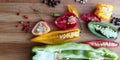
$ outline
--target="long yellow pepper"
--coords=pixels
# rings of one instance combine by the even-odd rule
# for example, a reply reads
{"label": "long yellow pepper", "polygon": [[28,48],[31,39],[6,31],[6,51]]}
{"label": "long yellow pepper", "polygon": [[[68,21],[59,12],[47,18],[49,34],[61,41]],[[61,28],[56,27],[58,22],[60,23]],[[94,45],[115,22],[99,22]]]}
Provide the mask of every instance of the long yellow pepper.
{"label": "long yellow pepper", "polygon": [[34,38],[33,37],[32,42],[42,43],[49,44],[53,44],[65,42],[76,40],[79,38],[80,38],[80,30],[77,28],[72,28],[74,29],[65,30],[55,31],[45,34],[42,35]]}

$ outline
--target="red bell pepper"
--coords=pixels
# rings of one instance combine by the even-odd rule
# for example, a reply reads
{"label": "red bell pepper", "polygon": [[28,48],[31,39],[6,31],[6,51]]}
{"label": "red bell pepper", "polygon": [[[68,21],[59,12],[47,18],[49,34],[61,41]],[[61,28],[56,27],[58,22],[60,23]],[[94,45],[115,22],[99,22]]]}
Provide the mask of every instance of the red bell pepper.
{"label": "red bell pepper", "polygon": [[55,25],[61,29],[68,29],[76,27],[76,26],[78,22],[78,21],[75,14],[71,12],[68,12],[63,15],[55,19],[54,24],[55,22]]}
{"label": "red bell pepper", "polygon": [[79,17],[85,22],[91,22],[89,21],[101,22],[101,19],[100,19],[96,16],[92,14],[83,14]]}
{"label": "red bell pepper", "polygon": [[91,45],[93,47],[97,48],[101,47],[105,47],[112,48],[120,46],[119,45],[119,43],[117,42],[112,41],[108,40],[94,40],[90,41],[82,42],[83,43]]}

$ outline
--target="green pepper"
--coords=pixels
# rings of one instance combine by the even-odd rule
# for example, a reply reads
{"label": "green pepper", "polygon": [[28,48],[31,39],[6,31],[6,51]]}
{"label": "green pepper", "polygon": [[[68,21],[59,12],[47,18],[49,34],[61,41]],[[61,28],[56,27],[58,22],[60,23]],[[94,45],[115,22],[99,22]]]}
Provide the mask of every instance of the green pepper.
{"label": "green pepper", "polygon": [[57,13],[52,13],[51,16],[56,17],[58,17],[62,15],[58,13]]}
{"label": "green pepper", "polygon": [[114,52],[106,48],[93,49],[92,47],[86,44],[79,44],[72,42],[69,42],[65,43],[51,45],[41,46],[35,46],[32,48],[32,52],[34,55],[32,56],[32,60],[53,60],[57,59],[60,60],[58,59],[65,60],[102,60],[100,59],[109,60],[116,60],[118,59],[118,55]]}
{"label": "green pepper", "polygon": [[109,40],[116,40],[118,37],[118,29],[116,29],[116,28],[111,26],[107,24],[96,22],[89,22],[88,25],[88,29],[95,35],[101,38]]}

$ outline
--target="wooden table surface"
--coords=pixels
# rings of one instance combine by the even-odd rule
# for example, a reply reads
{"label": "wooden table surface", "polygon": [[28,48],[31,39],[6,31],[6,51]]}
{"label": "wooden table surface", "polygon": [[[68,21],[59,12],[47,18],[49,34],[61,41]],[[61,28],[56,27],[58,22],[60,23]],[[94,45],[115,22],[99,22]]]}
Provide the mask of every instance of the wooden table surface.
{"label": "wooden table surface", "polygon": [[[0,31],[0,60],[30,60],[30,56],[31,48],[33,45],[31,42],[31,38],[34,37],[31,33],[25,33],[21,31],[21,27],[16,28],[15,26],[19,23],[17,22],[21,20],[25,21],[29,21],[28,20],[32,22],[34,26],[34,24],[41,18],[33,12],[31,8],[32,7],[39,10],[41,12],[40,16],[41,14],[42,19],[48,20],[50,23],[51,21],[50,26],[52,30],[52,31],[57,29],[56,26],[54,26],[52,22],[55,19],[48,14],[53,13],[63,13],[67,10],[66,6],[68,5],[66,4],[70,4],[77,8],[80,14],[85,13],[91,13],[95,6],[98,2],[111,4],[115,6],[114,15],[120,17],[120,4],[119,0],[88,0],[88,3],[84,4],[84,5],[77,3],[76,3],[72,0],[61,0],[61,4],[60,4],[54,8],[51,8],[44,4],[40,3],[40,0],[0,0]],[[76,42],[86,41],[90,40],[101,39],[97,37],[90,32],[88,30],[85,23],[81,21],[82,26],[83,30],[82,31],[81,37],[80,39],[75,41]],[[110,48],[119,54],[120,56],[120,47],[116,48]],[[26,15],[30,18],[29,19],[25,19],[21,16]],[[116,41],[120,43],[120,35]],[[19,12],[22,14],[19,16],[17,16],[16,13]],[[108,24],[110,23],[106,22],[104,23],[108,23]]]}

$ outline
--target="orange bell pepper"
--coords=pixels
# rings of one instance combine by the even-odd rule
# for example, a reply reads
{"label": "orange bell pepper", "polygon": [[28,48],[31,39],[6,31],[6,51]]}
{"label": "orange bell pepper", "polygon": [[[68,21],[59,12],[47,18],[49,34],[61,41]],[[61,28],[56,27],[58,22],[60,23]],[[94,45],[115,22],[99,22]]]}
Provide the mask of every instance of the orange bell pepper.
{"label": "orange bell pepper", "polygon": [[80,38],[80,30],[77,28],[72,28],[74,29],[65,30],[55,31],[45,34],[42,35],[34,38],[33,37],[32,42],[42,43],[49,44],[53,44],[65,42],[72,41],[77,39]]}
{"label": "orange bell pepper", "polygon": [[114,10],[114,6],[109,4],[104,4],[98,3],[96,6],[96,10],[94,14],[100,18],[107,21],[110,20],[110,19],[112,15],[112,11]]}
{"label": "orange bell pepper", "polygon": [[32,34],[35,35],[41,35],[47,33],[51,30],[47,22],[48,21],[43,20],[43,21],[38,22],[34,27],[32,30]]}

